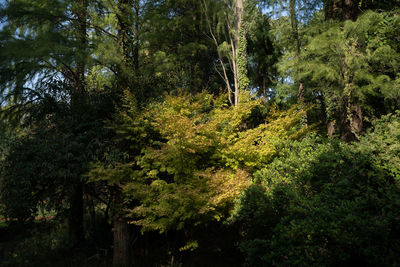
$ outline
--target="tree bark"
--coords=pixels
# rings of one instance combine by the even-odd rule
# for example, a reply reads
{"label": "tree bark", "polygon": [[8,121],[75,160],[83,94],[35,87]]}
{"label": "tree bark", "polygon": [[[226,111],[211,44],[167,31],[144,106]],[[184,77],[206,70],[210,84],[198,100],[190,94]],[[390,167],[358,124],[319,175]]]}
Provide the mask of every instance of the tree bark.
{"label": "tree bark", "polygon": [[339,122],[339,129],[341,140],[347,142],[357,141],[360,134],[362,134],[363,122],[362,110],[360,104],[350,103],[349,100],[345,97],[343,106],[339,114],[338,120]]}
{"label": "tree bark", "polygon": [[114,218],[114,222],[113,235],[114,239],[113,248],[113,266],[118,267],[129,266],[130,262],[129,239],[129,230],[127,222],[123,217],[116,215]]}
{"label": "tree bark", "polygon": [[[77,50],[75,54],[76,69],[75,69],[73,85],[74,85],[73,91],[71,94],[71,105],[77,124],[79,121],[78,116],[84,95],[86,90],[85,77],[85,73],[87,57],[87,35],[86,37],[87,29],[87,0],[75,0],[77,9],[73,10],[77,19],[74,26],[75,28],[77,43]],[[70,202],[69,235],[69,239],[70,247],[74,248],[82,246],[84,241],[84,236],[83,215],[84,211],[83,202],[83,184],[80,179],[80,177],[76,177],[72,190]]]}
{"label": "tree bark", "polygon": [[[91,194],[87,194],[86,196],[86,200],[87,208],[89,214],[89,218],[88,231],[92,237],[94,235],[96,226],[96,218],[95,203],[92,195]],[[93,190],[88,190],[88,186],[86,186],[85,189],[86,192],[91,191],[95,191]],[[92,192],[90,193],[94,193],[96,192]]]}
{"label": "tree bark", "polygon": [[79,181],[74,187],[72,192],[70,205],[69,224],[69,243],[71,248],[76,248],[82,246],[84,242],[84,238],[83,215],[83,184]]}
{"label": "tree bark", "polygon": [[116,194],[114,201],[114,208],[113,231],[113,239],[114,237],[113,246],[113,266],[118,267],[129,266],[130,262],[129,237],[129,226],[127,222],[122,213],[122,204],[121,193],[118,188]]}
{"label": "tree bark", "polygon": [[[134,43],[132,38],[133,34],[132,33],[138,34],[138,28],[133,29],[133,13],[132,8],[136,9],[135,17],[138,19],[139,13],[139,1],[135,0],[135,6],[133,6],[134,2],[131,0],[119,0],[118,4],[117,23],[117,36],[119,52],[122,62],[120,63],[119,70],[117,77],[117,94],[122,97],[123,91],[130,89],[132,85],[134,75],[131,74],[136,71],[135,66],[138,67],[138,62],[133,62],[133,58],[138,59],[138,54],[133,54],[139,51],[131,48]],[[129,226],[122,211],[123,207],[122,198],[122,193],[118,187],[114,200],[113,225],[113,266],[127,266],[130,264],[129,243]],[[139,98],[140,92],[136,92],[135,96]]]}
{"label": "tree bark", "polygon": [[239,64],[239,57],[245,57],[245,51],[239,51],[239,46],[242,38],[246,38],[243,29],[244,31],[242,23],[244,12],[244,5],[243,0],[234,0],[234,23],[233,27],[234,31],[233,42],[233,57],[234,57],[233,61],[235,85],[234,98],[234,103],[236,107],[239,103],[239,98],[241,83],[240,77],[242,69],[241,71]]}
{"label": "tree bark", "polygon": [[[349,142],[358,140],[358,136],[362,134],[363,122],[362,109],[358,102],[352,99],[352,77],[348,72],[344,57],[342,60],[344,80],[343,89],[342,104],[337,109],[336,116],[336,120],[341,139],[344,141]],[[360,12],[359,6],[362,0],[325,0],[324,4],[325,14],[325,19],[336,19],[341,21],[350,20],[356,20]],[[334,133],[332,125],[328,124],[328,135]]]}
{"label": "tree bark", "polygon": [[266,84],[266,78],[263,74],[262,81],[262,86],[261,86],[262,88],[264,103],[267,103],[267,94],[266,89],[267,91]]}
{"label": "tree bark", "polygon": [[87,45],[88,47],[87,38],[87,4],[87,0],[76,0],[77,6],[75,11],[77,19],[75,29],[76,27],[76,37],[78,45],[77,50],[75,54],[75,58],[76,66],[75,75],[74,91],[72,95],[73,106],[79,104],[86,89],[85,82],[85,72],[87,60]]}
{"label": "tree bark", "polygon": [[[132,47],[134,42],[132,38],[133,26],[133,11],[132,13],[133,1],[131,0],[119,0],[116,14],[117,20],[117,39],[118,51],[121,61],[118,66],[117,77],[117,96],[122,96],[123,92],[128,89],[132,82],[132,74],[134,69],[134,65],[132,61]],[[136,96],[138,95],[136,92]]]}
{"label": "tree bark", "polygon": [[342,57],[343,78],[344,80],[342,98],[342,104],[338,114],[339,116],[337,120],[339,123],[339,127],[341,138],[344,141],[349,142],[358,140],[358,138],[362,130],[362,113],[361,108],[357,101],[353,99],[353,76],[349,70],[345,60],[346,54]]}
{"label": "tree bark", "polygon": [[327,133],[329,137],[333,137],[334,133],[335,135],[335,130],[334,121],[330,121],[327,125]]}
{"label": "tree bark", "polygon": [[325,0],[324,3],[325,18],[326,20],[333,19],[338,19],[342,21],[349,20],[356,20],[358,16],[360,13],[359,4],[360,6],[360,0]]}
{"label": "tree bark", "polygon": [[[296,45],[296,60],[299,60],[300,55],[301,51],[301,44],[299,36],[298,28],[298,24],[296,8],[296,0],[290,0],[289,4],[291,25],[293,37],[295,39]],[[299,80],[295,82],[299,83],[298,84],[298,103],[300,106],[300,110],[305,114],[302,118],[302,124],[306,127],[308,123],[307,120],[307,115],[305,111],[305,98],[304,87],[303,83]]]}
{"label": "tree bark", "polygon": [[134,38],[135,42],[134,53],[134,65],[135,71],[138,71],[139,67],[139,48],[140,44],[139,40],[140,36],[140,2],[139,0],[135,0],[135,27]]}

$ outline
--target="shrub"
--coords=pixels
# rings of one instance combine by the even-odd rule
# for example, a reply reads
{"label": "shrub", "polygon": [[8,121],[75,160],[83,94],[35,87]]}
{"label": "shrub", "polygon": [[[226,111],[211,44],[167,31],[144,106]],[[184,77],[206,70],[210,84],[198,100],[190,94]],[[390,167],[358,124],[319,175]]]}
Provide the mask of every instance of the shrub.
{"label": "shrub", "polygon": [[[280,150],[279,155],[270,165],[255,174],[255,181],[258,185],[256,201],[252,201],[255,188],[251,186],[242,197],[235,214],[236,222],[242,225],[242,240],[240,247],[246,258],[247,266],[291,265],[298,266],[308,266],[312,265],[325,266],[339,265],[392,266],[400,264],[397,256],[400,251],[400,217],[398,213],[400,206],[399,175],[400,167],[399,160],[400,128],[398,116],[389,115],[376,122],[373,131],[367,134],[357,143],[345,144],[338,141],[314,136],[310,136],[302,140],[289,143]],[[246,220],[250,213],[255,218],[254,220]],[[262,224],[267,217],[270,224]],[[263,216],[257,214],[269,214]]]}

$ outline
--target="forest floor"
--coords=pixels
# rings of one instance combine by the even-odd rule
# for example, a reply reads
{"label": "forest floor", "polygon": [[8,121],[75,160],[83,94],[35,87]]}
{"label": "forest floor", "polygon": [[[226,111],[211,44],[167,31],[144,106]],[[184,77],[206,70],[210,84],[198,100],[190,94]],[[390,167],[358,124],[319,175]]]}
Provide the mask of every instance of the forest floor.
{"label": "forest floor", "polygon": [[71,249],[66,246],[66,229],[65,225],[56,221],[53,216],[39,216],[28,224],[21,225],[14,221],[10,222],[5,217],[0,217],[0,266],[5,267],[25,266],[29,267],[64,266],[95,266],[97,267],[110,266],[110,258],[107,252],[103,251],[98,251],[86,247],[77,249]]}

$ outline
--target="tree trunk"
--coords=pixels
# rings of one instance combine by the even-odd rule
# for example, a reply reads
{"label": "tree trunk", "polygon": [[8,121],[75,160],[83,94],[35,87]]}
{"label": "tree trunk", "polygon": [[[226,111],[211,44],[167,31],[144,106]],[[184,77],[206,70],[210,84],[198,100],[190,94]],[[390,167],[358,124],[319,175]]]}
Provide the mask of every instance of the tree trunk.
{"label": "tree trunk", "polygon": [[[70,81],[74,84],[73,92],[71,94],[71,106],[76,119],[75,122],[79,124],[79,118],[78,118],[83,98],[86,90],[85,77],[85,72],[87,57],[87,36],[86,38],[87,25],[86,21],[87,17],[87,0],[75,0],[76,6],[75,10],[73,10],[77,18],[75,28],[77,43],[77,50],[75,54],[76,69],[74,75],[74,81]],[[72,189],[70,202],[69,235],[69,243],[72,248],[83,246],[84,236],[83,215],[84,211],[83,202],[83,184],[80,180],[80,177],[77,177]]]}
{"label": "tree trunk", "polygon": [[358,138],[362,130],[362,113],[361,108],[357,101],[353,99],[353,76],[348,70],[348,66],[346,65],[345,58],[342,59],[344,86],[342,97],[342,104],[339,111],[337,120],[338,122],[341,138],[344,141],[349,142],[358,140]]}
{"label": "tree trunk", "polygon": [[[348,74],[348,68],[346,65],[344,57],[342,60],[344,80],[344,84],[342,100],[342,104],[338,109],[336,116],[336,120],[340,134],[341,140],[349,142],[358,140],[358,136],[362,134],[363,120],[361,106],[356,101],[352,100],[352,94],[351,90],[352,86],[352,75]],[[341,21],[349,20],[356,20],[360,12],[359,6],[361,0],[325,0],[324,4],[325,14],[325,19],[337,19]],[[330,127],[332,126],[328,125],[328,134],[331,132]]]}
{"label": "tree trunk", "polygon": [[[132,85],[133,81],[132,77],[134,77],[133,73],[138,67],[138,40],[134,43],[132,38],[133,34],[138,35],[138,21],[136,21],[136,26],[133,30],[134,23],[133,25],[134,15],[132,9],[136,8],[135,18],[138,19],[139,13],[139,0],[119,0],[118,4],[117,21],[117,27],[118,31],[117,36],[119,52],[122,61],[120,64],[117,79],[117,94],[122,96],[124,90],[128,90]],[[123,209],[122,194],[118,187],[114,200],[113,225],[113,235],[114,239],[113,244],[113,266],[129,266],[130,262],[129,245],[129,229],[127,221],[124,217],[122,210]],[[139,98],[140,92],[136,92],[135,96]],[[137,45],[132,49],[134,44]],[[132,58],[132,52],[134,58]]]}
{"label": "tree trunk", "polygon": [[244,14],[244,0],[234,0],[234,11],[233,40],[232,50],[233,56],[233,63],[235,90],[234,94],[235,96],[234,102],[236,107],[239,103],[239,96],[241,91],[248,89],[249,84],[249,80],[247,76],[247,50],[246,29],[245,24],[243,20]]}
{"label": "tree trunk", "polygon": [[113,247],[114,245],[113,252],[113,266],[118,267],[129,266],[130,262],[129,249],[129,234],[128,225],[125,219],[121,217],[117,216],[114,219],[114,225],[113,232],[114,240]]}
{"label": "tree trunk", "polygon": [[81,247],[84,242],[84,238],[83,215],[83,185],[80,181],[74,186],[70,201],[69,228],[69,243],[71,248]]}
{"label": "tree trunk", "polygon": [[356,20],[360,12],[359,7],[360,0],[345,0],[343,1],[342,16],[342,20]]}
{"label": "tree trunk", "polygon": [[[301,51],[301,44],[299,36],[298,28],[298,24],[296,8],[296,0],[290,0],[289,5],[290,12],[290,16],[292,31],[293,38],[295,39],[296,45],[296,60],[299,60],[300,55]],[[305,127],[308,124],[307,119],[307,115],[305,111],[305,96],[303,83],[297,79],[296,83],[298,83],[298,104],[300,105],[300,109],[303,113],[304,111],[304,116],[302,118],[302,123]],[[297,72],[296,70],[296,74],[297,76]]]}
{"label": "tree trunk", "polygon": [[121,212],[122,206],[121,197],[121,193],[118,189],[114,202],[113,237],[114,237],[113,248],[113,266],[118,267],[129,266],[130,262],[129,239],[129,226],[126,220]]}
{"label": "tree trunk", "polygon": [[133,14],[132,10],[133,6],[133,0],[119,0],[116,14],[117,20],[117,39],[118,51],[121,61],[117,67],[117,96],[122,96],[123,92],[129,88],[132,83],[132,79],[131,79],[134,68],[134,65],[132,61],[132,53],[133,41],[132,37],[133,27]]}
{"label": "tree trunk", "polygon": [[140,30],[139,26],[140,24],[139,18],[140,12],[140,2],[139,0],[135,0],[135,30],[134,37],[135,41],[134,52],[134,65],[135,71],[138,71],[139,67],[139,47],[140,43],[139,42],[140,34]]}
{"label": "tree trunk", "polygon": [[132,63],[131,62],[130,54],[133,43],[132,37],[133,17],[132,9],[133,7],[133,0],[119,0],[118,7],[118,11],[116,15],[117,19],[117,28],[118,32],[117,34],[118,44],[123,63],[126,64]]}
{"label": "tree trunk", "polygon": [[268,103],[267,102],[268,98],[267,100],[266,84],[266,79],[265,75],[263,75],[262,80],[262,88],[264,103]]}
{"label": "tree trunk", "polygon": [[299,102],[301,112],[303,112],[304,113],[301,118],[301,122],[302,126],[308,127],[308,116],[307,118],[305,95],[303,84],[302,82],[299,82],[298,97],[298,104]]}
{"label": "tree trunk", "polygon": [[347,142],[357,141],[360,134],[362,134],[363,121],[362,112],[360,105],[356,104],[349,103],[347,97],[342,109],[339,113],[339,119],[338,117],[339,124],[339,128],[341,140]]}
{"label": "tree trunk", "polygon": [[237,106],[239,102],[240,84],[240,74],[239,57],[243,55],[239,52],[239,46],[241,41],[241,34],[243,34],[242,26],[242,22],[244,11],[244,9],[243,0],[235,0],[234,3],[234,23],[233,27],[234,31],[233,42],[234,40],[234,48],[233,52],[234,60],[233,59],[234,69],[235,89],[234,96],[235,94],[234,102],[235,106]]}
{"label": "tree trunk", "polygon": [[324,3],[325,18],[326,20],[333,19],[338,19],[342,21],[349,20],[356,20],[358,16],[360,13],[359,4],[360,6],[360,0],[325,0]]}
{"label": "tree trunk", "polygon": [[78,19],[77,20],[75,28],[76,28],[76,36],[78,43],[77,52],[76,50],[75,59],[76,63],[75,86],[73,94],[72,99],[74,103],[72,104],[78,104],[75,102],[80,102],[86,88],[85,83],[85,72],[87,60],[87,25],[86,18],[87,20],[87,4],[86,0],[76,0],[77,6],[75,12]]}
{"label": "tree trunk", "polygon": [[335,135],[335,130],[334,121],[330,121],[329,123],[328,121],[327,128],[327,133],[329,137],[333,137],[334,133]]}
{"label": "tree trunk", "polygon": [[290,12],[290,16],[292,31],[293,37],[296,43],[296,56],[298,57],[300,53],[300,49],[301,47],[298,30],[298,24],[296,8],[296,0],[290,0],[289,5]]}
{"label": "tree trunk", "polygon": [[[324,95],[322,94],[321,93],[318,97],[320,101],[321,113],[321,121],[325,122],[325,125],[327,125],[327,135],[332,138],[335,133],[335,128],[334,121],[328,121],[328,112]],[[332,119],[331,117],[330,119]]]}
{"label": "tree trunk", "polygon": [[[87,194],[86,196],[87,210],[88,208],[89,217],[88,230],[91,236],[94,236],[95,232],[96,224],[96,217],[95,204],[93,198],[94,197],[90,194]],[[87,186],[85,191],[88,192]],[[93,193],[95,193],[94,191]]]}

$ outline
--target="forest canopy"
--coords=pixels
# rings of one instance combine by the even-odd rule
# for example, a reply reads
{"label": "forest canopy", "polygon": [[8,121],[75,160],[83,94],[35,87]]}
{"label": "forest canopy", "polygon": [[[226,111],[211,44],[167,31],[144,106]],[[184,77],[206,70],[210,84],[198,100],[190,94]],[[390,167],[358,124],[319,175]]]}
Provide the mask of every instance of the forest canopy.
{"label": "forest canopy", "polygon": [[7,0],[0,3],[0,266],[348,266],[399,266],[400,240],[400,15],[400,0],[71,0]]}

